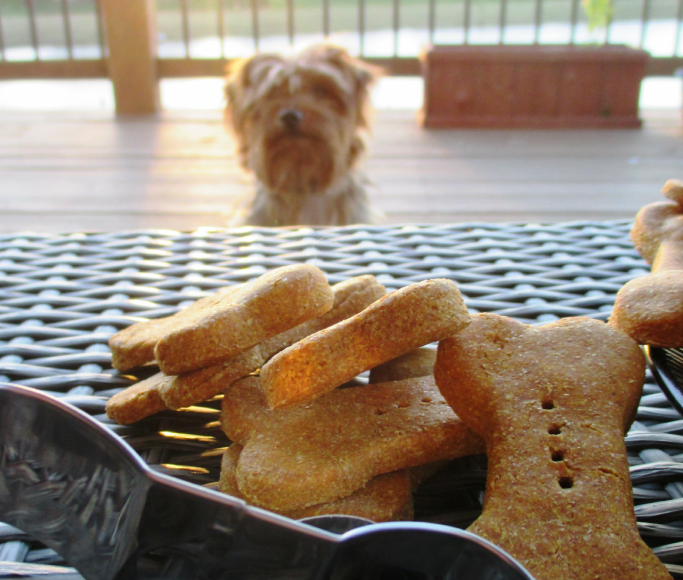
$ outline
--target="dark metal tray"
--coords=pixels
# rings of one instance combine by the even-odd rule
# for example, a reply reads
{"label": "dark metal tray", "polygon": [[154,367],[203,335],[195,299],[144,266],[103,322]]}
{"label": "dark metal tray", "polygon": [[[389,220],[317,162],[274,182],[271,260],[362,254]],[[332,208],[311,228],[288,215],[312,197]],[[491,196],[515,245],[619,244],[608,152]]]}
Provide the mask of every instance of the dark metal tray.
{"label": "dark metal tray", "polygon": [[[55,394],[97,418],[127,440],[153,469],[202,485],[211,485],[218,480],[221,453],[229,443],[218,427],[218,399],[181,412],[164,412],[128,427],[115,425],[103,415],[106,399],[138,378],[112,371],[107,340],[112,333],[142,319],[162,317],[176,312],[178,307],[222,286],[255,278],[267,270],[292,263],[311,262],[325,271],[331,283],[364,274],[374,274],[389,290],[429,278],[444,277],[457,282],[471,312],[496,312],[534,325],[567,316],[585,316],[607,320],[619,287],[649,270],[628,239],[629,222],[576,222],[549,225],[472,223],[444,226],[420,226],[268,229],[250,228],[226,230],[204,229],[192,232],[140,231],[105,234],[21,234],[0,236],[0,381],[29,386]],[[642,536],[668,566],[674,578],[683,578],[683,475],[683,420],[649,375],[636,421],[627,438],[638,522]],[[486,473],[485,457],[459,459],[429,481],[415,495],[416,519],[466,528],[480,513]],[[0,523],[0,577],[79,578],[55,553],[15,529]]]}

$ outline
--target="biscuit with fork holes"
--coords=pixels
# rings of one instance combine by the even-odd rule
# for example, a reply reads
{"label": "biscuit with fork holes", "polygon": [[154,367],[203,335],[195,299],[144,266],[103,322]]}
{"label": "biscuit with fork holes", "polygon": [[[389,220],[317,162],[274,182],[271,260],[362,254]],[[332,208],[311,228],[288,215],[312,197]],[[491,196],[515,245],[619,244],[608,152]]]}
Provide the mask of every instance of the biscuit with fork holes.
{"label": "biscuit with fork holes", "polygon": [[537,580],[643,580],[672,580],[665,567],[642,540],[637,530],[624,436],[635,417],[644,380],[645,358],[634,340],[603,322],[586,318],[568,318],[537,328],[494,314],[474,315],[471,324],[462,333],[440,342],[434,377],[447,401],[467,425],[486,439],[488,472],[483,513],[468,530],[496,543],[525,566]]}
{"label": "biscuit with fork holes", "polygon": [[244,446],[237,471],[238,488],[249,501],[280,511],[289,511],[335,500],[350,495],[376,476],[397,470],[483,452],[483,441],[463,425],[439,393],[432,377],[341,389],[329,393],[305,405],[269,411],[259,377],[248,377],[233,384],[224,395],[220,424],[229,439]]}

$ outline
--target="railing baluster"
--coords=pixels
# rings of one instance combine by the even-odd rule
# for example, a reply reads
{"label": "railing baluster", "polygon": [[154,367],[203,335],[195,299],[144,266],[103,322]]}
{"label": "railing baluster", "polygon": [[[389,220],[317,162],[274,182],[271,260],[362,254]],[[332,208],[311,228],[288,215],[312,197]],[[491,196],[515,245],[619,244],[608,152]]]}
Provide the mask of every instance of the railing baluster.
{"label": "railing baluster", "polygon": [[394,45],[393,56],[396,57],[398,56],[399,30],[400,28],[400,14],[399,16],[400,3],[399,5],[400,0],[393,0],[392,4],[393,10],[393,21],[394,41]]}
{"label": "railing baluster", "polygon": [[218,31],[220,42],[220,53],[221,59],[225,59],[225,37],[224,14],[224,0],[217,0],[218,18],[217,23]]}
{"label": "railing baluster", "polygon": [[181,22],[185,55],[185,58],[190,58],[189,21],[189,16],[188,11],[187,0],[180,0],[181,16]]}
{"label": "railing baluster", "polygon": [[104,37],[104,28],[103,21],[101,4],[101,0],[94,0],[95,10],[96,11],[97,27],[98,41],[100,49],[100,54],[102,59],[106,58],[107,54],[107,50],[105,46]]}
{"label": "railing baluster", "polygon": [[255,47],[255,51],[259,53],[260,37],[259,23],[258,4],[258,0],[251,0],[252,20],[252,28]]}
{"label": "railing baluster", "polygon": [[542,16],[542,0],[535,0],[534,19],[534,44],[539,44],[540,31]]}
{"label": "railing baluster", "polygon": [[570,43],[571,45],[575,44],[575,40],[578,22],[578,12],[579,0],[572,0],[571,9],[571,16]]}
{"label": "railing baluster", "polygon": [[464,0],[464,44],[469,44],[469,37],[471,14],[471,0]]}
{"label": "railing baluster", "polygon": [[362,57],[364,56],[364,44],[365,28],[366,24],[365,19],[365,0],[358,0],[358,4],[359,12],[358,16],[359,46],[359,56]]}
{"label": "railing baluster", "polygon": [[436,0],[429,0],[428,9],[429,10],[428,14],[429,40],[430,44],[434,44],[434,39],[436,24]]}
{"label": "railing baluster", "polygon": [[645,40],[647,29],[647,25],[649,20],[650,10],[650,0],[644,0],[643,5],[643,10],[641,18],[641,36],[639,46],[639,48],[643,48]]}
{"label": "railing baluster", "polygon": [[294,26],[294,11],[293,0],[287,0],[286,4],[287,8],[287,25],[290,47],[294,45],[294,37],[295,33]]}
{"label": "railing baluster", "polygon": [[4,62],[6,60],[5,47],[2,16],[0,12],[0,62]]}
{"label": "railing baluster", "polygon": [[330,0],[323,0],[323,33],[325,39],[329,38],[330,34]]}
{"label": "railing baluster", "polygon": [[674,47],[673,56],[677,56],[679,52],[679,47],[681,36],[681,29],[683,25],[683,0],[678,0],[677,15],[677,29]]}
{"label": "railing baluster", "polygon": [[62,14],[64,22],[65,40],[66,40],[68,57],[69,60],[73,60],[73,43],[71,27],[69,9],[68,10],[67,0],[61,0]]}
{"label": "railing baluster", "polygon": [[29,17],[29,23],[31,38],[32,45],[35,52],[35,60],[38,61],[40,60],[39,49],[39,45],[35,12],[32,0],[25,0],[26,5]]}
{"label": "railing baluster", "polygon": [[507,19],[507,0],[501,0],[500,12],[499,19],[499,44],[504,44],[504,33],[506,25]]}

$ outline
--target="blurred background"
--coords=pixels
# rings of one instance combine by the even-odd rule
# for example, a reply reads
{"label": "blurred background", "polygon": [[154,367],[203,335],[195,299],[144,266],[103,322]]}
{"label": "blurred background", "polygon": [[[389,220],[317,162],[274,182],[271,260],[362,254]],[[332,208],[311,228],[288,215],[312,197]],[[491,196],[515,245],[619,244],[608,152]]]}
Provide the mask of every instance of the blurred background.
{"label": "blurred background", "polygon": [[[249,190],[251,182],[235,163],[232,140],[222,124],[222,73],[230,60],[263,51],[293,53],[313,43],[328,41],[387,69],[372,93],[377,112],[366,168],[376,188],[372,198],[390,223],[436,223],[470,221],[559,221],[577,219],[629,219],[644,204],[657,199],[665,179],[683,176],[683,132],[681,125],[683,50],[683,0],[0,0],[0,232],[34,228],[40,231],[106,230],[151,227],[186,229],[201,226],[222,227],[230,217],[232,204]],[[646,50],[652,57],[639,96],[642,130],[423,130],[416,118],[425,96],[418,55],[429,45],[625,45]]]}

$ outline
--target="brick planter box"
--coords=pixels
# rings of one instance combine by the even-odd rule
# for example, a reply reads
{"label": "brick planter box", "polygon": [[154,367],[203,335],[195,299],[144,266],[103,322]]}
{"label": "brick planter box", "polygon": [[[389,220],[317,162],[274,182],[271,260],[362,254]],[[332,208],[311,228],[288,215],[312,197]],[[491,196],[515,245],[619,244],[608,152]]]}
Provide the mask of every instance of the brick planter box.
{"label": "brick planter box", "polygon": [[573,128],[577,127],[608,128],[637,128],[642,125],[638,115],[638,98],[649,55],[646,51],[620,46],[564,46],[552,45],[514,46],[436,46],[425,50],[421,59],[425,90],[423,108],[420,115],[422,123],[427,128],[462,127],[517,128]]}

